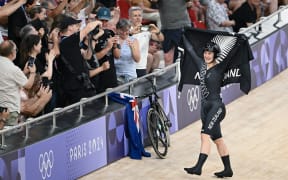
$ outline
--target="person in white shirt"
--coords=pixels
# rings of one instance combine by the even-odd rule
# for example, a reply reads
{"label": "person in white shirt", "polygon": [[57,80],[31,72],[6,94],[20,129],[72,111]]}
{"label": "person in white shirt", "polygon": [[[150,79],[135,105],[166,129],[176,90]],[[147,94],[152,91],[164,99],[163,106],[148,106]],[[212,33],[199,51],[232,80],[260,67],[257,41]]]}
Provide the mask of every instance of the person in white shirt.
{"label": "person in white shirt", "polygon": [[[6,125],[18,125],[18,117],[20,113],[20,88],[30,89],[34,82],[35,75],[36,69],[35,64],[28,67],[26,63],[26,65],[23,72],[18,66],[14,65],[13,61],[16,59],[17,48],[14,42],[10,40],[4,40],[0,45],[0,85],[1,83],[0,90],[0,102],[1,106],[8,108],[10,113],[6,121]],[[25,74],[29,75],[28,80]]]}
{"label": "person in white shirt", "polygon": [[150,39],[152,39],[161,42],[164,40],[164,37],[160,30],[155,24],[151,24],[148,26],[142,26],[142,20],[143,18],[142,13],[142,8],[138,6],[132,6],[129,10],[129,18],[132,24],[131,30],[130,32],[134,38],[136,38],[139,42],[141,54],[140,62],[136,63],[136,67],[137,77],[140,77],[145,75],[146,74],[147,60],[149,47],[149,43]]}

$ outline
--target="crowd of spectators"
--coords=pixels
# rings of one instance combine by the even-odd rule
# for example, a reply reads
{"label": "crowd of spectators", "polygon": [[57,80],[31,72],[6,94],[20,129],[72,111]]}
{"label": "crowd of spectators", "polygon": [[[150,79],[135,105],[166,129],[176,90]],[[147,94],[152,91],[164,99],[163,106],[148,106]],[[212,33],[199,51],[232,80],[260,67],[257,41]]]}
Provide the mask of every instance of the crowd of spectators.
{"label": "crowd of spectators", "polygon": [[33,117],[50,112],[55,108],[69,105],[78,101],[82,98],[91,96],[130,81],[158,69],[162,59],[166,66],[172,64],[177,57],[177,48],[180,42],[184,27],[188,27],[224,31],[237,32],[243,27],[247,27],[254,23],[262,16],[266,16],[276,11],[279,4],[287,4],[286,0],[279,1],[261,0],[183,0],[179,1],[171,0],[0,0],[0,126],[0,130],[5,125],[15,125],[29,117]]}

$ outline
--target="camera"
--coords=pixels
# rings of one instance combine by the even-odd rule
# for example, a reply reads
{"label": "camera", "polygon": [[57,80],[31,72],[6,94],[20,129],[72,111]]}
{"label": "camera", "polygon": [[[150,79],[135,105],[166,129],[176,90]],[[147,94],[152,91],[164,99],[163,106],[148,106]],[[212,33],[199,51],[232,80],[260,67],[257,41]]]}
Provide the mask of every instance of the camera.
{"label": "camera", "polygon": [[35,59],[33,57],[29,57],[28,61],[28,65],[29,67],[33,67],[34,62],[35,64]]}
{"label": "camera", "polygon": [[121,49],[121,46],[118,42],[116,45],[116,48]]}
{"label": "camera", "polygon": [[0,107],[0,113],[5,112],[9,109],[5,107]]}
{"label": "camera", "polygon": [[91,35],[95,35],[99,33],[99,29],[100,29],[99,25],[97,26],[91,31],[90,32],[89,34]]}
{"label": "camera", "polygon": [[89,76],[85,73],[81,73],[81,74],[77,76],[77,79],[82,82],[85,89],[88,90],[94,90],[95,88],[94,84],[91,82]]}

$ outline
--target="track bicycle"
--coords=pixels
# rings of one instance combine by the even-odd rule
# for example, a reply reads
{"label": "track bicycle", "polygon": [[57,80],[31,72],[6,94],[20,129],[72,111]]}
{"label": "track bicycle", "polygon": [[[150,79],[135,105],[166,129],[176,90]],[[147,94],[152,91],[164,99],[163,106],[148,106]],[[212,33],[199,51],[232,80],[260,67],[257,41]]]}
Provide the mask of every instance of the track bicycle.
{"label": "track bicycle", "polygon": [[168,151],[168,147],[170,144],[170,136],[169,129],[172,125],[171,122],[165,113],[161,105],[158,100],[160,98],[157,94],[157,90],[155,85],[151,82],[152,86],[152,92],[143,96],[139,96],[136,98],[144,98],[148,97],[149,98],[150,106],[147,113],[147,119],[146,117],[147,123],[148,135],[151,142],[153,148],[158,157],[162,159],[166,156]]}

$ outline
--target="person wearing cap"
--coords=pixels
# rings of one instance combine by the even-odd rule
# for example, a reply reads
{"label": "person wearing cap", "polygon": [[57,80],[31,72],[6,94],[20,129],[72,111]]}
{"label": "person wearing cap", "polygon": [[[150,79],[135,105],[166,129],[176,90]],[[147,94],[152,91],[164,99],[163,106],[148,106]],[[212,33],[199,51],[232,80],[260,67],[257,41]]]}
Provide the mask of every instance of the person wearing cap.
{"label": "person wearing cap", "polygon": [[109,29],[115,32],[116,28],[116,25],[119,20],[120,16],[118,14],[120,10],[119,8],[114,8],[114,14],[116,11],[116,16],[112,18],[112,13],[110,9],[105,7],[100,7],[97,11],[96,18],[99,20],[103,22],[104,20],[105,25],[102,25],[107,29]]}
{"label": "person wearing cap", "polygon": [[[81,20],[77,20],[69,16],[63,16],[61,23],[59,26],[61,35],[60,50],[61,55],[57,62],[57,65],[62,75],[62,87],[65,95],[67,99],[67,104],[71,104],[79,101],[81,98],[88,97],[95,95],[95,91],[94,87],[89,78],[89,70],[85,60],[82,55],[79,44],[83,41],[86,36],[97,27],[102,27],[102,22],[98,21],[89,22],[81,31],[79,31],[80,25]],[[93,35],[92,40],[96,40]]]}
{"label": "person wearing cap", "polygon": [[112,88],[117,86],[117,79],[115,66],[114,62],[114,58],[119,58],[120,54],[120,48],[118,44],[119,38],[118,36],[115,36],[115,34],[109,27],[109,23],[107,22],[111,20],[111,13],[109,9],[105,7],[100,7],[97,12],[96,19],[102,22],[102,28],[104,29],[104,33],[98,40],[98,42],[95,47],[96,56],[98,60],[100,65],[101,65],[106,62],[109,61],[110,67],[108,70],[104,71],[99,74],[99,85],[97,89],[97,92],[102,92],[106,90],[108,88]]}

